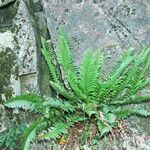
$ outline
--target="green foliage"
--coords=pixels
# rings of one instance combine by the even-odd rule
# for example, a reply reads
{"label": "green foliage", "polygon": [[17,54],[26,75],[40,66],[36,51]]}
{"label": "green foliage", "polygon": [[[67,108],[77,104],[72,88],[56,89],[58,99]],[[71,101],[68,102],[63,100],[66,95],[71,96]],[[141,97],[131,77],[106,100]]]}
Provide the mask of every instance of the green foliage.
{"label": "green foliage", "polygon": [[22,94],[22,95],[10,98],[5,104],[5,106],[6,106],[10,108],[22,108],[22,109],[34,111],[38,112],[42,112],[42,108],[41,107],[43,100],[43,98],[37,95],[31,94],[33,95],[27,94]]}
{"label": "green foliage", "polygon": [[8,129],[9,130],[4,131],[0,133],[0,149],[6,148],[10,150],[15,150],[15,146],[18,139],[23,133],[26,127],[24,124],[20,124],[22,125],[18,125]]}
{"label": "green foliage", "polygon": [[55,139],[58,138],[63,134],[67,134],[68,131],[70,127],[74,125],[74,123],[85,120],[87,118],[78,116],[76,117],[68,117],[66,122],[61,122],[59,121],[54,124],[53,127],[49,128],[51,129],[47,129],[49,130],[48,133],[41,135],[42,138],[47,139],[51,138]]}
{"label": "green foliage", "polygon": [[38,120],[34,122],[30,125],[31,126],[27,128],[24,132],[22,142],[22,148],[20,149],[25,150],[29,150],[30,148],[30,142],[35,138],[37,133],[42,130],[45,129],[46,125],[47,127],[47,122],[42,118],[38,118],[40,119],[36,119]]}
{"label": "green foliage", "polygon": [[100,69],[102,62],[103,58],[102,60],[102,56],[100,53],[99,56],[96,52],[95,55],[90,49],[85,55],[85,56],[82,62],[80,69],[80,78],[79,82],[80,88],[81,88],[83,93],[86,97],[86,102],[87,100],[90,101],[91,99],[92,94],[94,97],[95,95],[93,95],[97,86],[98,85],[98,81]]}
{"label": "green foliage", "polygon": [[38,112],[40,117],[28,127],[24,134],[22,150],[28,150],[30,146],[30,142],[37,136],[41,139],[47,139],[51,138],[55,139],[59,138],[63,134],[67,134],[71,126],[72,126],[76,123],[90,121],[97,125],[101,136],[105,136],[109,132],[118,125],[118,120],[123,119],[132,115],[143,116],[149,116],[150,112],[146,110],[132,108],[128,108],[127,105],[132,104],[137,104],[148,101],[150,100],[150,95],[141,95],[139,94],[141,90],[150,84],[150,79],[149,75],[150,67],[150,48],[144,48],[136,55],[134,49],[128,49],[122,57],[121,57],[108,77],[103,78],[102,73],[103,55],[101,51],[95,52],[91,50],[87,51],[79,67],[74,65],[71,49],[68,40],[65,35],[64,31],[60,31],[59,43],[57,49],[55,50],[48,46],[47,41],[43,38],[41,38],[42,47],[41,51],[49,69],[51,77],[50,84],[54,91],[53,97],[48,98],[40,97],[42,96],[28,95],[16,96],[7,101],[5,105],[11,108],[21,108]]}
{"label": "green foliage", "polygon": [[54,54],[52,48],[52,46],[51,48],[43,37],[41,37],[41,41],[42,45],[41,51],[47,64],[50,74],[52,78],[55,82],[56,82],[60,81],[58,79],[58,71],[56,67],[55,66],[53,60],[54,62]]}

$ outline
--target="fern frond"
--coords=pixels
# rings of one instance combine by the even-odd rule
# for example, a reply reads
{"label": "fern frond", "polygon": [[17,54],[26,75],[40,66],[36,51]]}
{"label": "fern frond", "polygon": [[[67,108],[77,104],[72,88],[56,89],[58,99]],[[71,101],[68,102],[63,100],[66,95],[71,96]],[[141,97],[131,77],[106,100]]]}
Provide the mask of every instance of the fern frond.
{"label": "fern frond", "polygon": [[63,134],[67,134],[70,127],[74,125],[74,123],[76,123],[84,120],[87,118],[80,116],[69,116],[68,118],[67,116],[67,120],[64,124],[64,122],[58,122],[53,125],[48,132],[48,133],[41,135],[41,138],[46,139],[50,139],[50,138],[54,139],[58,138]]}
{"label": "fern frond", "polygon": [[68,40],[62,29],[60,31],[59,42],[59,46],[57,50],[57,59],[59,63],[62,67],[65,73],[65,77],[66,77],[69,84],[72,89],[75,93],[75,94],[79,96],[79,98],[84,99],[85,97],[82,93],[80,89],[78,87],[78,82],[76,73],[75,69],[73,65],[73,61],[70,47]]}
{"label": "fern frond", "polygon": [[73,70],[73,63],[72,56],[69,44],[67,39],[63,31],[64,30],[60,30],[59,42],[59,46],[57,50],[57,57],[58,61],[63,67],[63,68],[65,71],[66,72],[69,70]]}
{"label": "fern frond", "polygon": [[44,128],[48,125],[47,124],[44,120],[45,119],[39,119],[39,120],[32,123],[32,125],[30,125],[30,127],[26,129],[23,135],[22,144],[22,150],[29,150],[30,148],[30,142],[34,140],[32,139],[35,139],[37,133],[44,129],[46,129]]}
{"label": "fern frond", "polygon": [[67,119],[69,122],[77,123],[78,122],[84,121],[88,118],[81,116],[68,116]]}
{"label": "fern frond", "polygon": [[146,116],[144,117],[150,116],[150,111],[140,109],[136,109],[132,108],[134,109],[126,108],[123,108],[119,109],[113,110],[114,113],[117,117],[123,119],[121,118],[125,118],[129,116],[133,115]]}
{"label": "fern frond", "polygon": [[117,64],[113,70],[113,74],[112,72],[110,79],[112,80],[110,81],[114,81],[114,80],[119,78],[124,72],[126,70],[133,60],[133,49],[130,49],[127,51],[126,52]]}
{"label": "fern frond", "polygon": [[55,81],[53,82],[58,82],[59,81],[58,78],[58,69],[57,71],[56,67],[53,62],[55,57],[54,56],[54,52],[51,47],[49,47],[46,41],[42,36],[41,39],[42,47],[41,51],[47,64],[50,74],[51,75],[53,80]]}
{"label": "fern frond", "polygon": [[[130,65],[118,76],[113,78],[113,76],[110,77],[111,79],[107,81],[109,83],[110,87],[109,88],[108,87],[109,91],[113,91],[113,97],[112,95],[111,99],[116,99],[118,96],[118,99],[123,98],[125,98],[135,94],[141,89],[145,87],[148,82],[145,82],[144,84],[144,79],[142,79],[145,75],[150,65],[150,50],[148,49],[144,49],[137,55],[133,55],[132,57],[132,50],[129,51],[128,54],[119,64],[121,63],[122,64],[124,63],[124,59],[126,60],[129,56],[133,61],[127,65]],[[146,80],[148,81],[147,78]],[[110,92],[109,94],[111,95]],[[119,65],[118,66],[119,68]],[[116,69],[117,71],[117,68]]]}
{"label": "fern frond", "polygon": [[143,49],[143,51],[138,55],[140,56],[136,56],[135,59],[135,67],[137,67],[133,70],[136,70],[136,73],[132,75],[134,76],[132,77],[134,80],[130,82],[133,90],[129,91],[128,94],[134,94],[139,91],[139,90],[143,88],[148,84],[149,84],[150,81],[148,81],[148,79],[147,78],[145,83],[145,79],[143,79],[146,74],[150,68],[150,48],[145,48],[147,49]]}
{"label": "fern frond", "polygon": [[68,112],[69,111],[73,112],[74,110],[74,106],[69,103],[68,101],[64,101],[60,99],[55,99],[57,98],[53,99],[55,98],[48,98],[44,103],[43,105],[46,106],[53,107],[57,109],[61,109]]}
{"label": "fern frond", "polygon": [[51,81],[50,80],[50,84],[54,90],[55,90],[61,95],[68,99],[75,100],[79,99],[71,92],[66,90],[63,86],[64,85],[62,85],[59,83],[55,83]]}
{"label": "fern frond", "polygon": [[68,71],[67,74],[67,79],[69,83],[70,86],[74,92],[79,98],[80,99],[86,99],[86,97],[79,88],[78,85],[78,81],[74,72],[70,71]]}
{"label": "fern frond", "polygon": [[121,105],[132,104],[130,103],[134,104],[137,103],[135,104],[143,102],[150,101],[150,95],[145,95],[143,96],[133,96],[123,100],[111,102],[113,103],[110,104]]}
{"label": "fern frond", "polygon": [[99,73],[102,61],[102,59],[101,55],[94,55],[92,51],[90,50],[89,49],[85,55],[80,68],[80,81],[79,85],[81,89],[86,96],[87,97],[93,92],[95,91],[98,81],[98,80],[100,73]]}
{"label": "fern frond", "polygon": [[43,100],[40,96],[31,94],[32,95],[28,94],[24,94],[22,95],[13,97],[8,100],[5,104],[5,106],[9,107],[10,108],[20,108],[28,110],[33,110],[39,112],[40,110],[39,111],[39,106],[43,106],[42,105]]}
{"label": "fern frond", "polygon": [[74,124],[70,122],[69,123],[65,122],[67,123],[59,122],[58,122],[54,124],[54,126],[49,129],[48,133],[44,134],[40,136],[42,139],[51,139],[49,138],[55,139],[59,137],[63,134],[66,134],[67,133],[69,128]]}

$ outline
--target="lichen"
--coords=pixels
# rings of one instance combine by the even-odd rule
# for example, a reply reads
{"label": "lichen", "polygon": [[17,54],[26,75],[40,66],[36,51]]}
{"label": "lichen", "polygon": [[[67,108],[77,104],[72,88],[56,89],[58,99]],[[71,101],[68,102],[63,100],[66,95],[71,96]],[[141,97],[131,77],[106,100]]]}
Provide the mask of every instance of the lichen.
{"label": "lichen", "polygon": [[2,103],[2,94],[7,98],[11,97],[13,93],[13,90],[10,85],[10,79],[12,74],[16,74],[15,61],[15,57],[11,49],[10,48],[6,48],[6,49],[1,51],[0,54],[0,103]]}

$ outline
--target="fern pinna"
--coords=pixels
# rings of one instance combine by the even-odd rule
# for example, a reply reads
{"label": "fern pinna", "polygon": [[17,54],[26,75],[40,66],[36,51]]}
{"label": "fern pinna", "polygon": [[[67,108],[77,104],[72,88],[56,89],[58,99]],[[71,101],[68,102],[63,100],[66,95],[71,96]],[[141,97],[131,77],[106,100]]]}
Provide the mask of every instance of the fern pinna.
{"label": "fern pinna", "polygon": [[62,134],[66,134],[75,123],[87,120],[96,123],[99,130],[100,136],[104,136],[116,126],[119,119],[123,119],[131,115],[135,115],[146,116],[150,115],[150,112],[146,110],[124,107],[125,105],[132,104],[136,104],[150,100],[150,95],[141,95],[140,91],[150,84],[150,78],[149,74],[150,68],[150,48],[144,48],[136,55],[134,49],[128,49],[122,57],[121,57],[108,77],[104,79],[102,75],[102,70],[104,58],[100,49],[95,52],[90,49],[86,52],[80,66],[78,67],[74,64],[70,46],[64,32],[61,30],[58,42],[58,46],[55,50],[50,47],[45,39],[41,37],[42,46],[41,51],[46,62],[50,73],[50,85],[55,92],[54,97],[46,98],[41,96],[24,94],[23,95],[14,97],[7,101],[5,105],[11,108],[21,108],[39,113],[39,117],[37,121],[31,123],[24,133],[23,138],[22,150],[28,150],[30,146],[30,143],[38,133],[38,138],[47,139],[51,138],[55,139],[59,138]]}

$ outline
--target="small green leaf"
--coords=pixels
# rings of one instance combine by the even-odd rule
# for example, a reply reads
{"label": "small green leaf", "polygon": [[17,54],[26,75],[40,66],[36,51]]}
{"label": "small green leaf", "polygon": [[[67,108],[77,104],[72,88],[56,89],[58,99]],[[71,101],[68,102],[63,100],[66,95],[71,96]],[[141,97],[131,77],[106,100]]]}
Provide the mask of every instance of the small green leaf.
{"label": "small green leaf", "polygon": [[102,136],[112,130],[112,128],[108,125],[107,125],[101,121],[99,120],[97,123],[99,131],[100,131],[101,135]]}
{"label": "small green leaf", "polygon": [[108,113],[111,109],[112,108],[106,105],[104,105],[103,109],[103,113]]}
{"label": "small green leaf", "polygon": [[112,113],[107,113],[109,114],[105,114],[107,115],[105,116],[110,124],[115,123],[116,119],[116,115]]}

